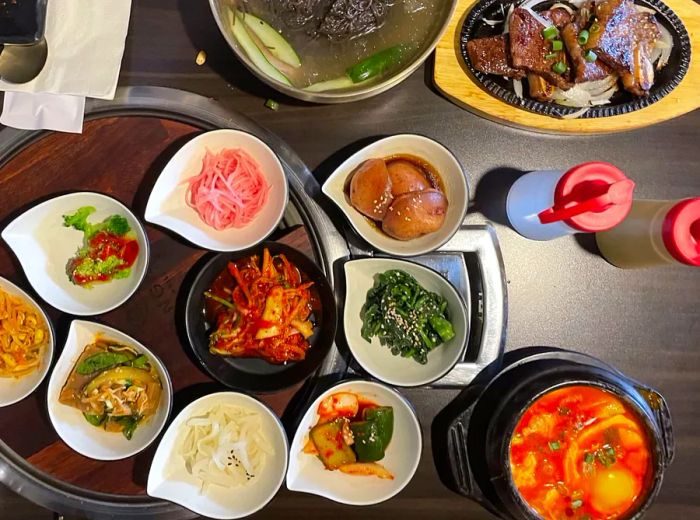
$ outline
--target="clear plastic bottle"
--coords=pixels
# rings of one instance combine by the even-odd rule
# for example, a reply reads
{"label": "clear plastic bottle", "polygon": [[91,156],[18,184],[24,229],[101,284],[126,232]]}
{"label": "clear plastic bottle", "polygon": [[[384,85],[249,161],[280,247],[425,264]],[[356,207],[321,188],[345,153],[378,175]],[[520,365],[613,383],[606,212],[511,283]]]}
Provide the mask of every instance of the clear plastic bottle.
{"label": "clear plastic bottle", "polygon": [[603,231],[615,226],[624,219],[632,203],[634,182],[627,178],[623,172],[611,164],[602,162],[588,162],[576,166],[565,172],[559,171],[536,171],[527,173],[518,179],[509,190],[506,202],[506,210],[510,224],[518,233],[527,238],[535,240],[549,240],[570,234]]}
{"label": "clear plastic bottle", "polygon": [[700,197],[678,201],[656,200],[635,200],[626,218],[616,228],[596,233],[596,240],[602,256],[613,265],[622,268],[639,268],[680,263],[693,266],[700,266]]}

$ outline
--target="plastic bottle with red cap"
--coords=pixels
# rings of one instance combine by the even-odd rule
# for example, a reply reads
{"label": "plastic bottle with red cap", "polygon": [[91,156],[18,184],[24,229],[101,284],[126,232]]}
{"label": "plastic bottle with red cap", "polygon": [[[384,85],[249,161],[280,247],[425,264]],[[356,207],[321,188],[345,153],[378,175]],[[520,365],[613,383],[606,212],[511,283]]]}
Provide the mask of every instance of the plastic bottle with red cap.
{"label": "plastic bottle with red cap", "polygon": [[613,165],[605,162],[587,162],[574,167],[565,172],[557,171],[537,171],[528,173],[518,179],[509,190],[506,203],[506,211],[512,227],[519,233],[527,238],[538,240],[548,240],[575,233],[598,232],[613,228],[625,219],[632,205],[633,193],[635,184],[623,172]]}
{"label": "plastic bottle with red cap", "polygon": [[613,229],[596,234],[596,240],[601,253],[611,264],[623,268],[639,268],[673,264],[682,264],[700,267],[700,197],[672,201],[660,200],[635,200],[628,215],[623,222]]}

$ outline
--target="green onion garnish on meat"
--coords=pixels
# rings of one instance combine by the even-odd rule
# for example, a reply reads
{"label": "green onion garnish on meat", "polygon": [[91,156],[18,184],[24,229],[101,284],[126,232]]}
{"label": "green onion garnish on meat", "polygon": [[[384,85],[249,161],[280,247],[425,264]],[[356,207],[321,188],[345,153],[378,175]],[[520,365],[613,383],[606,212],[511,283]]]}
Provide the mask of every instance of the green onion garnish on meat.
{"label": "green onion garnish on meat", "polygon": [[589,36],[589,31],[584,29],[580,31],[578,37],[578,41],[579,45],[584,45],[588,42]]}
{"label": "green onion garnish on meat", "polygon": [[562,74],[566,72],[567,68],[566,64],[562,61],[558,61],[552,66],[552,70],[556,73],[558,74]]}
{"label": "green onion garnish on meat", "polygon": [[553,25],[550,26],[545,28],[542,32],[543,37],[547,40],[554,40],[559,34],[559,32],[557,28]]}

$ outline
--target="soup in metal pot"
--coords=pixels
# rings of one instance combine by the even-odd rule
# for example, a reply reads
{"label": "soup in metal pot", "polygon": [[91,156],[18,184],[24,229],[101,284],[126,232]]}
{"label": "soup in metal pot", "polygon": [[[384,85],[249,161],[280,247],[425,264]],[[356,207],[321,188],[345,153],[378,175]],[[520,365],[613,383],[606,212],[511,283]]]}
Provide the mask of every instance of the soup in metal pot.
{"label": "soup in metal pot", "polygon": [[424,48],[425,43],[438,33],[444,20],[442,16],[451,0],[221,0],[222,10],[228,12],[228,19],[234,38],[259,71],[284,84],[314,92],[341,90],[377,81],[409,64]]}
{"label": "soup in metal pot", "polygon": [[649,438],[645,427],[636,413],[614,394],[592,386],[577,385],[554,390],[537,399],[524,413],[517,424],[510,443],[510,467],[513,481],[523,499],[545,520],[611,520],[620,518],[632,510],[645,495],[651,480],[653,462]]}

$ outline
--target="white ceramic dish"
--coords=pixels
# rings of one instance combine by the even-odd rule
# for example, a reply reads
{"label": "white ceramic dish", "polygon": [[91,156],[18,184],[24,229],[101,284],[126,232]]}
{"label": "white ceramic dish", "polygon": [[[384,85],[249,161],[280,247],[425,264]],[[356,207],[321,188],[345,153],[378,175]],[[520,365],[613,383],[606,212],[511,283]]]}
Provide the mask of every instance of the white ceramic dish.
{"label": "white ceramic dish", "polygon": [[[409,387],[425,385],[435,381],[447,374],[462,357],[467,346],[468,330],[468,319],[464,302],[453,286],[436,271],[412,262],[396,259],[366,258],[347,262],[344,266],[346,281],[346,294],[344,310],[344,329],[349,348],[357,362],[372,376],[391,385]],[[440,294],[447,300],[449,317],[455,332],[455,337],[437,347],[429,353],[427,364],[421,365],[412,359],[392,355],[390,349],[381,345],[377,337],[372,338],[372,342],[368,343],[361,335],[362,322],[361,317],[361,310],[366,300],[367,293],[374,284],[376,276],[390,269],[400,269],[413,276],[426,290]]]}
{"label": "white ceramic dish", "polygon": [[[357,152],[340,165],[322,186],[322,190],[342,211],[358,234],[372,246],[377,249],[396,256],[417,256],[437,249],[448,241],[460,227],[466,215],[469,196],[466,175],[457,159],[446,147],[435,141],[423,136],[411,134],[399,134],[379,140]],[[437,170],[443,182],[448,203],[448,208],[444,224],[438,231],[407,241],[400,241],[385,234],[350,204],[347,188],[351,175],[360,164],[371,158],[382,158],[398,154],[409,154],[422,158]]]}
{"label": "white ceramic dish", "polygon": [[[325,392],[315,400],[302,419],[292,442],[287,480],[287,489],[318,495],[345,504],[362,506],[375,504],[388,500],[400,492],[411,480],[418,466],[422,450],[422,436],[419,422],[410,403],[396,391],[379,383],[358,380],[340,383]],[[318,457],[303,453],[303,448],[307,440],[310,429],[318,420],[317,407],[325,397],[340,391],[346,391],[358,393],[374,401],[379,405],[392,406],[394,413],[394,433],[383,459],[379,462],[395,476],[393,480],[380,479],[373,476],[358,476],[345,474],[339,471],[327,471]]]}
{"label": "white ceramic dish", "polygon": [[49,370],[55,346],[55,338],[52,324],[48,316],[38,304],[23,290],[11,282],[1,277],[0,278],[0,290],[12,295],[18,296],[27,302],[27,304],[36,309],[38,313],[44,320],[47,326],[49,335],[48,342],[40,367],[31,373],[19,379],[7,378],[0,378],[0,407],[8,406],[18,402],[31,394],[39,386],[46,376]]}
{"label": "white ceramic dish", "polygon": [[[145,213],[146,221],[169,229],[202,248],[225,252],[242,250],[253,246],[263,240],[276,228],[283,216],[288,198],[288,186],[284,170],[278,158],[271,148],[255,136],[238,130],[228,129],[221,129],[200,134],[185,144],[170,160],[159,176],[150,194]],[[188,206],[185,199],[187,188],[185,180],[200,173],[202,162],[207,149],[217,152],[223,148],[243,148],[259,164],[271,188],[267,203],[251,223],[243,228],[232,228],[219,231],[207,225],[199,216],[196,211]]]}
{"label": "white ceramic dish", "polygon": [[[150,253],[149,244],[144,228],[132,212],[117,200],[102,194],[91,192],[77,192],[50,199],[28,210],[11,222],[2,232],[2,236],[18,258],[30,283],[36,291],[47,303],[66,313],[84,316],[105,313],[121,305],[133,295],[145,276]],[[72,284],[66,273],[66,264],[82,244],[83,232],[63,226],[63,215],[70,214],[84,206],[92,206],[97,209],[87,220],[95,224],[114,214],[119,214],[126,218],[139,243],[140,251],[131,273],[127,278],[96,284],[90,289]]]}
{"label": "white ceramic dish", "polygon": [[[50,420],[59,436],[70,448],[87,457],[99,460],[119,460],[139,453],[152,443],[164,427],[172,407],[172,383],[165,367],[158,357],[134,339],[120,331],[98,323],[80,320],[74,320],[71,324],[66,342],[50,378],[47,393],[47,403]],[[122,344],[127,345],[146,355],[155,366],[163,386],[160,402],[155,415],[138,425],[131,440],[127,440],[121,433],[107,432],[88,423],[78,409],[62,404],[58,400],[59,394],[76,362],[86,346],[93,342],[97,334]]]}
{"label": "white ceramic dish", "polygon": [[[244,394],[232,392],[222,392],[207,395],[189,404],[174,420],[167,430],[156,451],[148,477],[147,491],[150,496],[167,500],[185,507],[199,515],[219,519],[232,519],[245,517],[263,508],[275,495],[281,486],[287,469],[288,455],[288,441],[282,424],[273,412],[263,404],[251,397]],[[266,437],[274,449],[275,457],[267,457],[262,473],[248,486],[237,488],[230,488],[211,486],[206,494],[199,494],[200,482],[190,475],[185,468],[184,460],[176,454],[176,444],[180,437],[183,425],[190,418],[203,413],[220,403],[242,406],[256,411],[260,414]]]}

